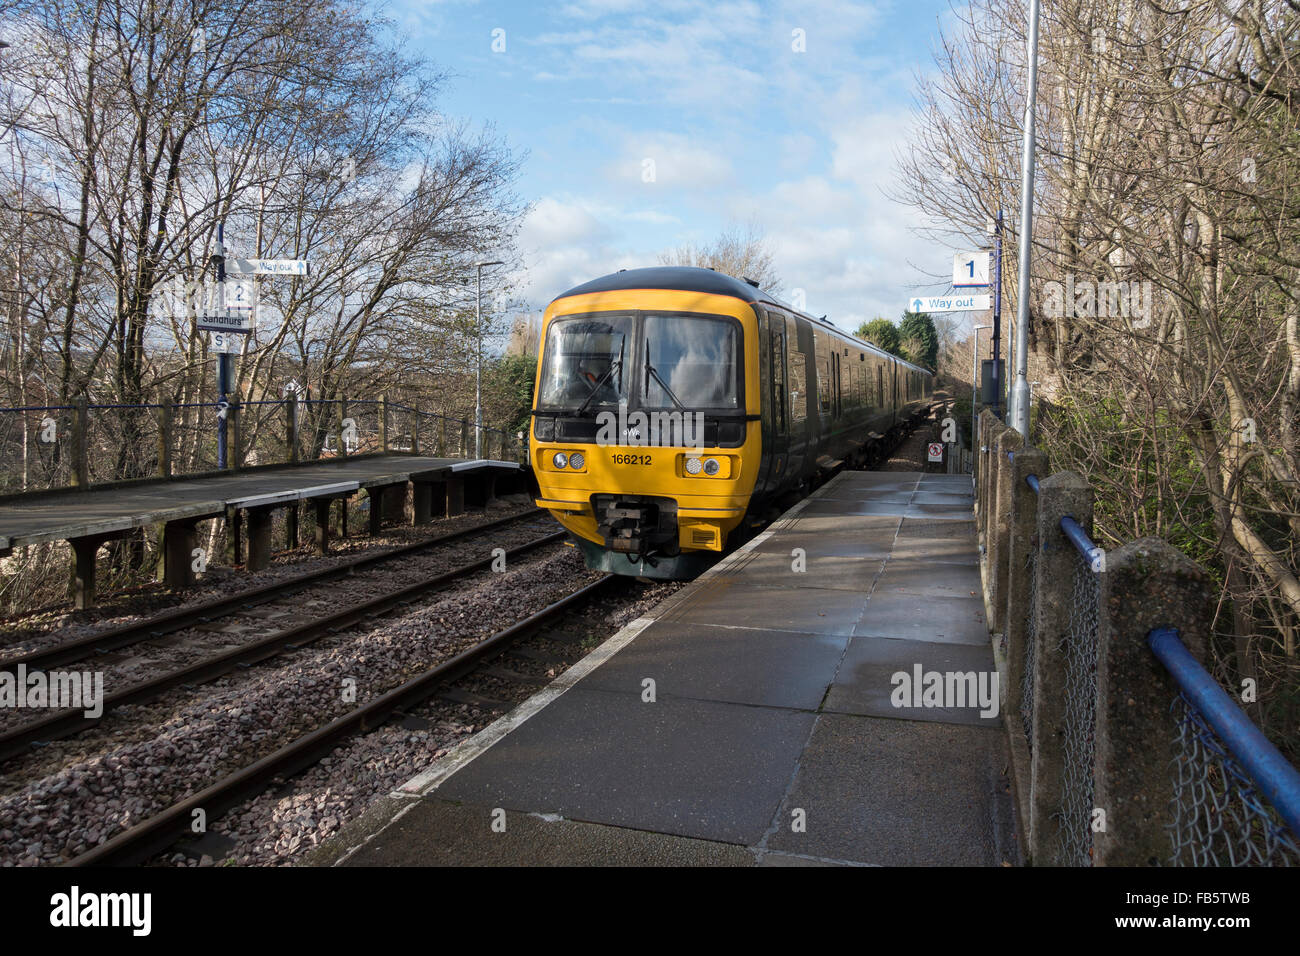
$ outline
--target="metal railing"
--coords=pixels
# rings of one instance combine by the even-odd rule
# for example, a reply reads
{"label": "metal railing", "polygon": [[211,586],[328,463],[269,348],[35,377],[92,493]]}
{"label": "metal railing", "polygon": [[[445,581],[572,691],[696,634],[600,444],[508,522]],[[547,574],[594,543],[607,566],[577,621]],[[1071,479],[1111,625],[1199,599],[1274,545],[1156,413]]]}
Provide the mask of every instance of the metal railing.
{"label": "metal railing", "polygon": [[1047,477],[1046,456],[990,415],[985,415],[977,471],[977,521],[991,628],[999,633],[1008,675],[1007,716],[1020,814],[1030,858],[1037,864],[1291,865],[1300,862],[1300,775],[1204,667],[1216,595],[1205,572],[1169,544],[1146,538],[1107,552],[1091,539],[1092,490],[1082,478],[1067,471]]}
{"label": "metal railing", "polygon": [[[226,469],[301,462],[383,452],[404,452],[466,458],[474,452],[474,422],[380,399],[300,399],[292,397],[221,404],[217,402],[110,404],[82,400],[63,405],[0,407],[0,494],[43,491],[126,480],[200,474],[219,470],[218,434],[224,419],[227,441]],[[522,461],[522,436],[484,425],[483,457]]]}

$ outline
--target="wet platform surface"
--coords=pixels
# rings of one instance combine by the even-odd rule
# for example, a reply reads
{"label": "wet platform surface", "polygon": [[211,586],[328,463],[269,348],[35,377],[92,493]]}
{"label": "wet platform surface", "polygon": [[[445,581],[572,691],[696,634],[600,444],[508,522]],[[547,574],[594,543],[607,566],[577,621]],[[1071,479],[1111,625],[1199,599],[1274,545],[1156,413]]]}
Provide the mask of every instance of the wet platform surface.
{"label": "wet platform surface", "polygon": [[265,498],[286,501],[322,496],[333,486],[351,490],[405,482],[413,475],[435,476],[488,467],[517,470],[518,464],[390,454],[367,457],[336,459],[279,467],[250,469],[208,476],[142,481],[86,490],[32,494],[0,503],[0,548],[24,546],[40,542],[103,534],[165,521],[223,514],[227,505],[246,507]]}
{"label": "wet platform surface", "polygon": [[[985,703],[998,698],[978,570],[969,477],[911,473],[844,473],[653,613],[631,624],[540,695],[447,755],[313,855],[316,864],[375,865],[421,864],[992,865],[1018,862],[1004,734],[994,706],[984,711],[975,688],[983,674]],[[899,692],[901,673],[924,686],[930,672],[966,679],[970,699]]]}

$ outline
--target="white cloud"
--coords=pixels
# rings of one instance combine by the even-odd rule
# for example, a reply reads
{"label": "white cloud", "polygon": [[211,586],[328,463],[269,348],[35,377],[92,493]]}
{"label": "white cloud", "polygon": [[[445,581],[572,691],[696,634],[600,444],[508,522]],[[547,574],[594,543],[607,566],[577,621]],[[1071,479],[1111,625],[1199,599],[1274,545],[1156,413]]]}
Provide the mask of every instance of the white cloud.
{"label": "white cloud", "polygon": [[[730,158],[698,143],[692,138],[678,134],[660,132],[633,135],[626,138],[621,158],[607,169],[607,175],[615,183],[644,188],[647,195],[655,195],[656,190],[673,189],[696,190],[709,189],[730,184],[735,178]],[[654,178],[647,183],[646,176],[652,172]]]}

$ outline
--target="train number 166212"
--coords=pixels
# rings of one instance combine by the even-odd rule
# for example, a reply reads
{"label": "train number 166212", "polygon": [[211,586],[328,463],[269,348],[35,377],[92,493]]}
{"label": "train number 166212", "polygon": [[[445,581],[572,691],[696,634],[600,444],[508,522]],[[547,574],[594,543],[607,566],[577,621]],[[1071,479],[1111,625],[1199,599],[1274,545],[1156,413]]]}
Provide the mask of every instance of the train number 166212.
{"label": "train number 166212", "polygon": [[651,465],[651,454],[612,454],[612,460],[614,464],[627,465]]}

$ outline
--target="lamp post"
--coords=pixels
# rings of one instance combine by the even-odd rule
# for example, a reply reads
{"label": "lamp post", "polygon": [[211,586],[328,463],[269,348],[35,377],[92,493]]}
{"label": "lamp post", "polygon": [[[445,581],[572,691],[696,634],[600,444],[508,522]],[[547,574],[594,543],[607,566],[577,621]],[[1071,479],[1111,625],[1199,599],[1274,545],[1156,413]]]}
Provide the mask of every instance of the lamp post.
{"label": "lamp post", "polygon": [[482,269],[486,267],[504,264],[500,261],[476,262],[477,281],[476,308],[477,356],[476,371],[475,457],[482,458],[482,414],[481,391],[482,354],[481,289]]}
{"label": "lamp post", "polygon": [[1008,423],[1019,432],[1025,441],[1029,440],[1030,387],[1027,378],[1028,324],[1029,314],[1030,258],[1032,250],[1033,186],[1035,162],[1035,107],[1040,0],[1030,0],[1028,32],[1028,67],[1026,108],[1024,116],[1017,300],[1017,321],[1015,345],[1015,379],[1011,397],[1011,412]]}
{"label": "lamp post", "polygon": [[976,439],[976,421],[978,382],[978,332],[993,327],[988,325],[974,325],[972,348],[972,401],[971,424],[971,449],[973,454]]}

